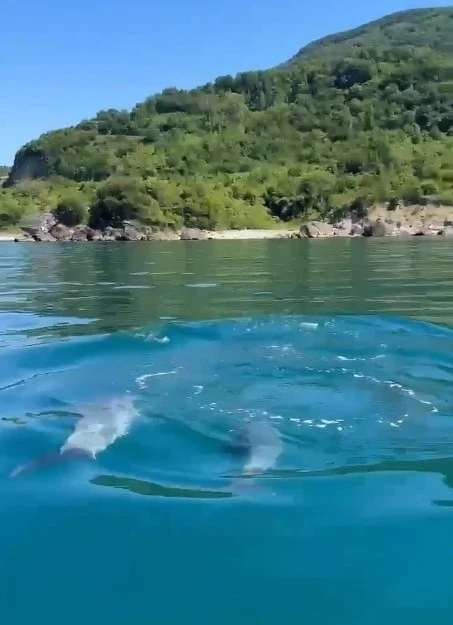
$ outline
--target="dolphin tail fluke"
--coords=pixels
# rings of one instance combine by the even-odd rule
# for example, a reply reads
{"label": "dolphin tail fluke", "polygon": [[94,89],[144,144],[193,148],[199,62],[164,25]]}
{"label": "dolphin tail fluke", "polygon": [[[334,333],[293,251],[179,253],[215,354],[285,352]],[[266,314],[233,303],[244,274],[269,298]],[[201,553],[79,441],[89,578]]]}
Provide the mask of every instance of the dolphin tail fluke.
{"label": "dolphin tail fluke", "polygon": [[18,466],[10,473],[9,477],[14,478],[24,472],[67,461],[79,457],[85,457],[92,458],[92,455],[81,449],[69,449],[60,452],[56,452],[39,456],[26,463]]}

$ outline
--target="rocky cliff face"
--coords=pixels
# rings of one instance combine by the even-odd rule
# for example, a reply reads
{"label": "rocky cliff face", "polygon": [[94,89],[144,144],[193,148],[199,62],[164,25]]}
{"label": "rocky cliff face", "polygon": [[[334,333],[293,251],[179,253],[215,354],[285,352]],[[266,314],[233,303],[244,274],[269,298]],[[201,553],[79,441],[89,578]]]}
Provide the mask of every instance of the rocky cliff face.
{"label": "rocky cliff face", "polygon": [[3,184],[4,187],[9,187],[21,182],[38,178],[46,177],[50,175],[50,167],[45,157],[40,152],[30,153],[23,153],[19,151],[16,156],[10,172]]}

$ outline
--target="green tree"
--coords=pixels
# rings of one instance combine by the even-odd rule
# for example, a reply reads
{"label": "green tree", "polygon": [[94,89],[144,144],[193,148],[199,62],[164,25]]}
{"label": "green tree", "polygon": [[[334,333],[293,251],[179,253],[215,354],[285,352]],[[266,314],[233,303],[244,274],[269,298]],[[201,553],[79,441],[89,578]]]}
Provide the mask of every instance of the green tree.
{"label": "green tree", "polygon": [[87,214],[86,204],[78,197],[70,196],[64,198],[58,202],[57,206],[52,211],[56,219],[61,223],[69,227],[75,226],[85,221]]}
{"label": "green tree", "polygon": [[143,184],[136,180],[127,178],[116,178],[108,181],[98,188],[95,200],[90,208],[89,217],[90,225],[95,228],[105,228],[106,226],[121,227],[126,220],[132,220],[149,215],[151,208],[151,202]]}

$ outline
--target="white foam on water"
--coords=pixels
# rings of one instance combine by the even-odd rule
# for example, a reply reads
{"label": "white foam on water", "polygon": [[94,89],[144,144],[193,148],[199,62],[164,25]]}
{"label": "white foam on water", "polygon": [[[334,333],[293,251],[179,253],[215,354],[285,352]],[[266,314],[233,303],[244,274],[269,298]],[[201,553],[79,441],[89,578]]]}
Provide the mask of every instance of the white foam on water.
{"label": "white foam on water", "polygon": [[194,284],[187,284],[184,286],[191,288],[214,288],[218,286],[216,283],[196,283]]}
{"label": "white foam on water", "polygon": [[[352,376],[357,379],[365,379],[377,384],[382,385],[386,385],[390,388],[399,390],[403,393],[412,398],[419,403],[424,405],[433,407],[432,412],[438,412],[433,403],[427,400],[422,399],[417,396],[414,390],[403,386],[403,385],[392,380],[381,380],[373,376],[368,376],[364,374],[355,372]],[[342,367],[341,372],[345,374],[350,374],[350,371]]]}
{"label": "white foam on water", "polygon": [[157,337],[153,334],[151,333],[147,333],[139,332],[134,335],[137,338],[143,338],[146,342],[152,341],[163,344],[170,342],[170,338],[166,336],[162,337]]}
{"label": "white foam on water", "polygon": [[146,380],[150,378],[162,376],[172,375],[177,374],[177,370],[172,370],[170,371],[166,371],[150,373],[151,374],[145,374],[136,378],[136,383],[138,384],[139,388],[143,389],[146,388]]}
{"label": "white foam on water", "polygon": [[165,344],[170,342],[170,338],[166,336],[162,337],[157,337],[150,335],[149,334],[146,338],[147,341],[153,341],[161,344]]}
{"label": "white foam on water", "polygon": [[137,289],[149,289],[156,288],[152,285],[118,285],[114,287],[114,290],[118,290]]}
{"label": "white foam on water", "polygon": [[373,360],[372,361],[380,359],[385,358],[385,354],[381,354],[370,358],[354,357],[347,357],[340,355],[336,358],[340,361],[344,361],[353,362],[357,361],[366,362],[369,360]]}

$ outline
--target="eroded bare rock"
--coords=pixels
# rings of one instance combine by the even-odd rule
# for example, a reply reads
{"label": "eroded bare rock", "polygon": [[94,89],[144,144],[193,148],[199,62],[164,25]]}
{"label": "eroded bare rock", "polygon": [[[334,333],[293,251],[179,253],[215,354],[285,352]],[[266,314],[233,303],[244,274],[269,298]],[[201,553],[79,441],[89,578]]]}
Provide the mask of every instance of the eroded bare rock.
{"label": "eroded bare rock", "polygon": [[183,228],[180,233],[180,240],[202,240],[208,238],[205,232],[199,229],[195,228]]}

